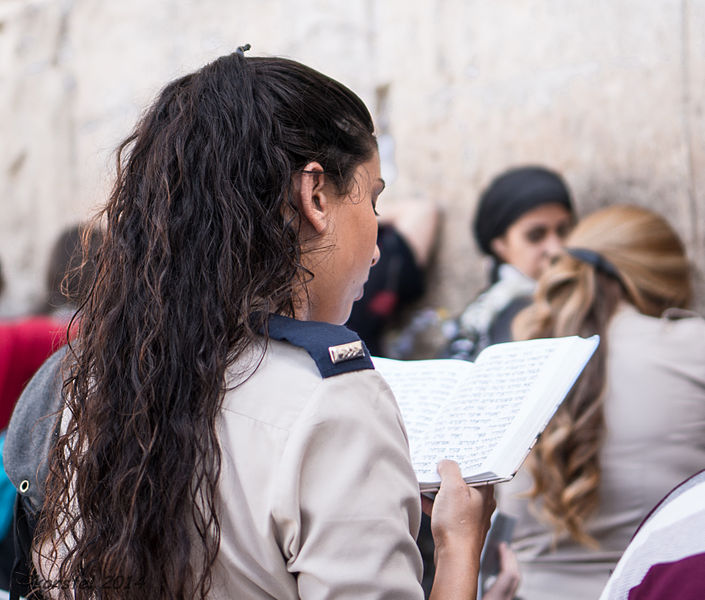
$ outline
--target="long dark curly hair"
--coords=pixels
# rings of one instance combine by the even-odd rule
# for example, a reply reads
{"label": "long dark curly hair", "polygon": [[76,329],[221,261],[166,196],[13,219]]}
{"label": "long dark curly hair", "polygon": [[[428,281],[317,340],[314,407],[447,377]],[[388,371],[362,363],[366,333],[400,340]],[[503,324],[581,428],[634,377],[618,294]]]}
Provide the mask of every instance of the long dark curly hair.
{"label": "long dark curly hair", "polygon": [[297,174],[311,161],[318,161],[341,194],[353,186],[355,168],[371,158],[376,148],[371,117],[361,100],[341,84],[297,62],[279,58],[245,57],[238,51],[168,84],[131,134],[118,148],[116,185],[100,217],[105,222],[105,237],[99,252],[95,280],[80,313],[80,331],[67,362],[62,433],[52,453],[44,507],[34,542],[39,573],[62,597],[179,599],[206,598],[221,538],[215,495],[222,463],[215,426],[225,390],[225,372],[260,334],[269,312],[293,315],[297,290],[310,274],[302,267],[298,212],[292,185]]}
{"label": "long dark curly hair", "polygon": [[642,314],[658,317],[669,307],[683,308],[689,305],[692,295],[690,267],[682,241],[662,216],[642,207],[618,204],[599,210],[580,221],[567,240],[567,246],[596,252],[612,264],[617,276],[607,274],[567,253],[563,254],[540,278],[533,303],[516,316],[512,331],[517,339],[600,334],[600,345],[573,389],[546,428],[526,462],[535,482],[529,496],[538,501],[540,515],[552,526],[556,540],[563,534],[588,547],[597,547],[597,542],[587,531],[586,522],[598,506],[601,476],[600,453],[606,432],[603,405],[603,396],[607,378],[608,336],[609,325],[621,302],[631,304]]}

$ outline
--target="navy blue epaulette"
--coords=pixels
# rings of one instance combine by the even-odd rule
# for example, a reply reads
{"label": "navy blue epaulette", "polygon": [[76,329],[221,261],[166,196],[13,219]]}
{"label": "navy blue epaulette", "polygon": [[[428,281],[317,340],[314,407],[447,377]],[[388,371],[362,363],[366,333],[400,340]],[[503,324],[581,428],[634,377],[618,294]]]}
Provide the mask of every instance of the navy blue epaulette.
{"label": "navy blue epaulette", "polygon": [[302,321],[279,315],[273,314],[269,316],[268,327],[269,337],[276,340],[286,341],[298,347],[305,349],[314,360],[323,378],[354,371],[374,368],[368,349],[357,334],[343,326],[314,321]]}

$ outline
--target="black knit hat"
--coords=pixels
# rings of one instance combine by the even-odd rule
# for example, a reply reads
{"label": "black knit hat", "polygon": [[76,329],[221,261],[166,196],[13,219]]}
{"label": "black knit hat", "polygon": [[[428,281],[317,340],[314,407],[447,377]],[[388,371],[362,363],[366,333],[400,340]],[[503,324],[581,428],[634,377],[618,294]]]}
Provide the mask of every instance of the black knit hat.
{"label": "black knit hat", "polygon": [[562,204],[572,215],[574,211],[569,190],[560,175],[543,167],[531,166],[511,169],[496,177],[481,195],[472,226],[477,244],[485,254],[493,255],[490,244],[492,240],[503,235],[512,224],[525,213],[544,204]]}

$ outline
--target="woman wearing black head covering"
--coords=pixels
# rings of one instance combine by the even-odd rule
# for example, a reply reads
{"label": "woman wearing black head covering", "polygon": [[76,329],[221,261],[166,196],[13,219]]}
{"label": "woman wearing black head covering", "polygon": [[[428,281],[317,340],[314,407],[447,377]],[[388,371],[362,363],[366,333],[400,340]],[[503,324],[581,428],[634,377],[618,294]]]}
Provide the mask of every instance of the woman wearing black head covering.
{"label": "woman wearing black head covering", "polygon": [[[490,286],[471,302],[458,318],[443,323],[443,334],[449,340],[440,357],[474,360],[482,349],[492,344],[511,340],[511,323],[515,315],[530,302],[537,279],[549,265],[552,258],[561,247],[574,222],[574,214],[570,193],[564,181],[558,174],[543,167],[527,166],[508,170],[496,177],[481,195],[472,225],[472,232],[481,251],[492,258]],[[429,593],[434,577],[434,548],[429,519],[423,517],[417,542],[424,562],[424,590]]]}
{"label": "woman wearing black head covering", "polygon": [[481,195],[472,226],[474,237],[481,251],[491,257],[492,263],[490,286],[466,307],[460,317],[446,324],[445,334],[449,341],[443,353],[444,356],[473,360],[484,347],[511,339],[510,325],[514,315],[527,304],[534,288],[535,281],[547,267],[572,227],[574,215],[570,193],[564,181],[558,174],[543,167],[529,166],[511,169],[496,177]]}

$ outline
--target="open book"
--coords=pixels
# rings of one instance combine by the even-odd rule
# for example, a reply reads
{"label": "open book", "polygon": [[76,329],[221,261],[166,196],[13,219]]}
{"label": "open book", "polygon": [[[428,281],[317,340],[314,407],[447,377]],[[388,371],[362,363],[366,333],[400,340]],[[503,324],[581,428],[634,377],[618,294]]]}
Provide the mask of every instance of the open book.
{"label": "open book", "polygon": [[452,459],[459,463],[465,482],[476,485],[509,480],[514,476],[535,442],[571,388],[598,345],[599,337],[582,338],[573,336],[496,344],[483,350],[474,363],[450,359],[404,361],[373,357],[375,367],[388,383],[397,399],[408,434],[412,461],[422,492],[438,490],[440,481],[435,467],[440,459]]}

